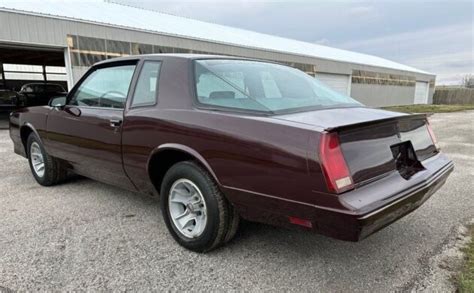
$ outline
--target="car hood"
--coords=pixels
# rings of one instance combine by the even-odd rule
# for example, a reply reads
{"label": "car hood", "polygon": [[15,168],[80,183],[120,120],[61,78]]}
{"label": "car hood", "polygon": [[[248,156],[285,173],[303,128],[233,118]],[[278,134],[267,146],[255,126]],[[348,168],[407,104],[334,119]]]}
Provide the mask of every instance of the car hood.
{"label": "car hood", "polygon": [[355,108],[346,108],[326,109],[290,114],[275,116],[273,118],[315,126],[325,129],[335,128],[340,126],[356,124],[360,123],[391,118],[395,117],[406,116],[407,114],[366,107],[357,107]]}

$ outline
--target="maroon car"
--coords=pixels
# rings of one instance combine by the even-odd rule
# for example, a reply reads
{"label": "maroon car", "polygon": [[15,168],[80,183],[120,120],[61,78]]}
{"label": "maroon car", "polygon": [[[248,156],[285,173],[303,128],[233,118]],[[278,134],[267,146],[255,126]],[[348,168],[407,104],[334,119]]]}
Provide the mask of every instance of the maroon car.
{"label": "maroon car", "polygon": [[240,218],[282,226],[299,227],[343,240],[358,241],[416,209],[444,183],[453,168],[452,162],[438,150],[435,138],[425,115],[409,115],[365,107],[351,98],[332,91],[310,76],[293,68],[263,61],[219,56],[193,55],[143,55],[104,61],[93,66],[65,98],[52,99],[49,106],[25,108],[13,113],[10,119],[10,132],[15,152],[28,158],[33,175],[40,185],[50,186],[63,181],[69,171],[133,191],[160,195],[161,210],[170,233],[183,247],[201,252],[210,250],[232,239],[237,230]]}

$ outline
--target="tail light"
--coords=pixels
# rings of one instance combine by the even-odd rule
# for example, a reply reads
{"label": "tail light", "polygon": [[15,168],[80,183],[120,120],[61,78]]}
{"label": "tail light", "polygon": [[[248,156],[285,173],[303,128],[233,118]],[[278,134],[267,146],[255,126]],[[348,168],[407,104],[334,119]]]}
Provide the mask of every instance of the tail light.
{"label": "tail light", "polygon": [[354,188],[354,184],[347,165],[342,153],[337,133],[325,133],[321,135],[320,146],[320,161],[329,191],[337,193],[340,193]]}
{"label": "tail light", "polygon": [[431,138],[433,143],[437,150],[439,150],[439,146],[438,145],[437,140],[433,131],[430,123],[428,119],[426,120],[427,122],[427,129]]}

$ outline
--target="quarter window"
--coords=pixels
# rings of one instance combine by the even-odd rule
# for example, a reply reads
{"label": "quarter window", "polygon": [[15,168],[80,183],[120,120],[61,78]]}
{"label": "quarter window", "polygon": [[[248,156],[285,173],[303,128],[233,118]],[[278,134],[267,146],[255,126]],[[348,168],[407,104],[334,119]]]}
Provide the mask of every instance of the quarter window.
{"label": "quarter window", "polygon": [[84,80],[75,93],[70,103],[71,105],[100,107],[109,108],[124,108],[125,103],[128,93],[133,74],[135,69],[135,65],[123,65],[111,67],[101,68],[97,69],[93,72]]}
{"label": "quarter window", "polygon": [[145,61],[140,74],[135,90],[132,102],[132,106],[141,106],[155,104],[158,86],[159,75],[161,63],[153,61]]}

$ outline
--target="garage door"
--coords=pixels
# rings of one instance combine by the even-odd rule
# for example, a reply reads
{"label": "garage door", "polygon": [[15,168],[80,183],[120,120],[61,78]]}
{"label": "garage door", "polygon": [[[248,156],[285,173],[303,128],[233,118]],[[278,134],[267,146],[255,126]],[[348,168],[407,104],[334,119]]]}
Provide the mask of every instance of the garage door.
{"label": "garage door", "polygon": [[428,103],[429,83],[427,82],[418,82],[417,80],[415,90],[414,104],[426,104]]}
{"label": "garage door", "polygon": [[350,76],[348,75],[337,74],[321,73],[317,73],[316,78],[329,87],[334,90],[338,92],[346,95],[350,95]]}

